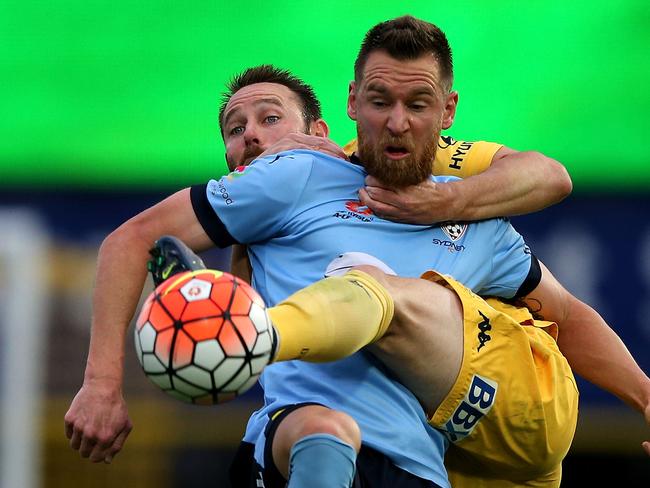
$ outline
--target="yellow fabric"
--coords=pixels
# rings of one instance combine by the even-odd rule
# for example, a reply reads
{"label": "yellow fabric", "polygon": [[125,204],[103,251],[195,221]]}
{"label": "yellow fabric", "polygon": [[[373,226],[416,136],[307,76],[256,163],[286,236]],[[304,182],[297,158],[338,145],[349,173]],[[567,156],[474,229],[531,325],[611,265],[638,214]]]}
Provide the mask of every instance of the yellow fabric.
{"label": "yellow fabric", "polygon": [[447,467],[449,480],[452,488],[520,488],[524,487],[537,488],[558,488],[561,484],[562,467],[560,463],[550,472],[543,475],[539,475],[532,479],[507,479],[508,473],[504,472],[502,477],[495,473],[490,473],[479,468],[469,470],[466,468],[474,462],[471,457],[463,456],[463,450],[451,445],[446,454],[445,461],[445,466]]}
{"label": "yellow fabric", "polygon": [[[449,136],[441,136],[438,142],[438,147],[432,169],[433,175],[443,175],[454,176],[465,178],[485,171],[490,165],[495,154],[503,145],[482,141],[471,142],[456,140]],[[343,149],[349,156],[357,150],[357,140],[353,139],[344,146]]]}
{"label": "yellow fabric", "polygon": [[[523,324],[495,308],[454,280],[431,271],[424,274],[423,278],[440,283],[455,291],[462,301],[465,327],[464,340],[464,354],[461,370],[454,386],[430,420],[431,425],[441,430],[451,441],[446,462],[453,488],[464,487],[540,486],[555,487],[560,485],[561,463],[571,445],[577,420],[578,390],[570,368],[552,336],[544,330],[543,323],[532,324],[532,318],[519,311],[525,319]],[[519,310],[496,299],[493,304],[505,310]]]}
{"label": "yellow fabric", "polygon": [[297,292],[276,306],[268,309],[269,315],[279,337],[279,343],[275,361],[281,361],[299,359],[312,362],[324,362],[337,360],[348,356],[383,336],[393,317],[394,305],[392,299],[386,290],[373,278],[367,274],[359,271],[351,271],[341,277],[332,277],[321,280]]}
{"label": "yellow fabric", "polygon": [[558,338],[558,325],[554,322],[544,321],[534,319],[530,311],[525,307],[518,307],[496,298],[486,298],[485,300],[489,305],[497,310],[506,314],[522,325],[529,325],[540,328],[552,336],[556,342]]}

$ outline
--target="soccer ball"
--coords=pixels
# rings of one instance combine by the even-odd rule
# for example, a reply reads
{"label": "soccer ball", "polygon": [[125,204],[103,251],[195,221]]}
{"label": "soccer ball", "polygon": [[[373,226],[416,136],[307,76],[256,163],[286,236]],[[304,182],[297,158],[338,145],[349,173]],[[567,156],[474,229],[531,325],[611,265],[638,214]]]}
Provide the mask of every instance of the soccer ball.
{"label": "soccer ball", "polygon": [[161,284],[147,297],[137,320],[135,330],[135,345],[138,358],[148,378],[168,394],[187,402],[209,405],[227,401],[243,393],[254,385],[263,368],[270,362],[272,354],[272,327],[262,300],[255,290],[243,281],[227,273],[211,270],[186,271],[173,276]]}

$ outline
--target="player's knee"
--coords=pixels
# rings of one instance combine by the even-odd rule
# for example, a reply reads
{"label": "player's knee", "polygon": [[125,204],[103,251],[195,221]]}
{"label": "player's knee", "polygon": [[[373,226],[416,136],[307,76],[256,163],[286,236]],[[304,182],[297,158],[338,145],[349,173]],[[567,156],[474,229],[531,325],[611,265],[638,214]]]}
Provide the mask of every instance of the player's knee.
{"label": "player's knee", "polygon": [[296,441],[310,435],[319,434],[327,434],[332,435],[355,448],[358,452],[361,442],[361,434],[359,426],[352,417],[342,412],[327,409],[305,419],[296,434]]}
{"label": "player's knee", "polygon": [[290,451],[294,444],[307,436],[317,434],[331,434],[359,451],[361,443],[361,433],[358,425],[354,419],[347,414],[317,405],[312,405],[295,410],[282,420],[273,438],[272,449],[273,460],[277,468],[283,476],[288,477]]}
{"label": "player's knee", "polygon": [[386,277],[387,277],[387,274],[378,268],[374,266],[370,265],[360,265],[358,266],[354,266],[350,271],[360,271],[369,275],[377,281],[383,286],[385,287],[388,285]]}
{"label": "player's knee", "polygon": [[[379,268],[371,265],[360,265],[352,268],[351,271],[360,271],[370,276],[380,285],[386,290],[393,300],[403,300],[408,303],[409,294],[403,291],[403,287],[411,288],[419,281],[411,278],[405,278],[386,273]],[[413,303],[418,303],[415,299]]]}

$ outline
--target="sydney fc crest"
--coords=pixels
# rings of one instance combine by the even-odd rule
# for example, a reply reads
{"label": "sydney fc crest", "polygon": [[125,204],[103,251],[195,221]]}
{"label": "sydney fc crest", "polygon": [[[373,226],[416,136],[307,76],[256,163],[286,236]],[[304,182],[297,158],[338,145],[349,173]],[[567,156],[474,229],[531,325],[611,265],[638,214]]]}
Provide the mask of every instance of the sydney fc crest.
{"label": "sydney fc crest", "polygon": [[467,229],[467,224],[461,224],[452,222],[452,223],[441,224],[441,228],[448,237],[455,241],[461,238]]}

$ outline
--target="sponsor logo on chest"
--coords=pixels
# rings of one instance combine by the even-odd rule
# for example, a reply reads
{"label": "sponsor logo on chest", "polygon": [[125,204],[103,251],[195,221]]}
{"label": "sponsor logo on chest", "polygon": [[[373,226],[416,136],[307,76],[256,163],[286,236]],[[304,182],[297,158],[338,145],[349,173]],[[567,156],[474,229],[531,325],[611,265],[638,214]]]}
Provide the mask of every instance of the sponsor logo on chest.
{"label": "sponsor logo on chest", "polygon": [[374,220],[374,215],[371,209],[357,201],[347,201],[345,204],[345,210],[336,211],[332,216],[343,220],[355,219],[364,222],[370,222]]}

